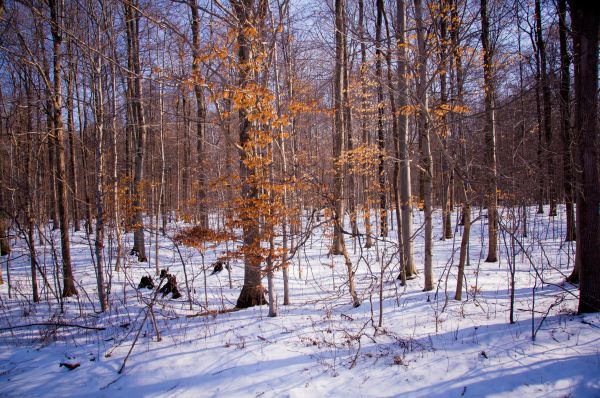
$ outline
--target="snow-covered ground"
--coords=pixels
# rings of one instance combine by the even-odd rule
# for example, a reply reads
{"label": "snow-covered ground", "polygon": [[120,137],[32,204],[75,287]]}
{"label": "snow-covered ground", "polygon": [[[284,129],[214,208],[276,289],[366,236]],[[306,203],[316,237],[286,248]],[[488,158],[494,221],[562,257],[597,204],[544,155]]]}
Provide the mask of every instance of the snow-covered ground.
{"label": "snow-covered ground", "polygon": [[[153,309],[162,340],[158,341],[150,316],[143,323],[153,291],[135,289],[142,275],[154,275],[154,239],[148,250],[151,264],[138,264],[128,255],[124,272],[111,272],[110,311],[99,314],[92,256],[93,248],[83,232],[73,235],[72,250],[79,296],[58,304],[49,288],[42,291],[43,303],[32,304],[28,254],[23,241],[18,241],[11,255],[11,299],[6,282],[0,289],[0,396],[37,397],[167,397],[340,397],[516,397],[600,397],[600,316],[576,316],[578,291],[563,280],[572,270],[574,245],[564,243],[564,219],[538,215],[530,209],[528,238],[515,233],[515,240],[506,232],[514,226],[509,210],[504,210],[500,238],[501,260],[497,263],[485,263],[487,218],[482,217],[473,225],[463,301],[454,301],[461,227],[452,239],[441,241],[441,214],[435,213],[434,254],[436,290],[424,293],[422,275],[402,287],[397,280],[396,231],[368,251],[348,237],[347,243],[355,264],[357,289],[363,304],[355,309],[351,305],[342,257],[328,257],[331,230],[317,229],[290,266],[291,306],[282,306],[282,274],[275,275],[280,316],[269,319],[267,306],[206,316],[189,316],[202,312],[205,301],[203,262],[197,250],[180,246],[181,259],[171,240],[160,237],[160,266],[177,276],[182,299],[159,298]],[[233,308],[243,281],[243,270],[239,262],[232,269],[233,286],[230,290],[226,271],[207,277],[209,310]],[[53,276],[52,244],[37,246],[40,265],[47,270],[52,289],[56,291]],[[509,270],[513,257],[516,261],[515,324],[509,324]],[[415,211],[415,261],[421,270],[423,259],[422,214]],[[380,316],[379,291],[381,265],[384,265],[382,328],[376,328]],[[65,323],[104,330],[49,326],[24,326],[34,323]],[[204,263],[208,269],[221,250],[206,249]],[[186,264],[187,278],[193,292],[190,309],[181,258]],[[139,331],[139,336],[122,373],[118,373]],[[64,362],[81,364],[74,371],[59,365]],[[179,226],[171,224],[168,235],[173,236]],[[133,238],[127,234],[124,245],[129,249]],[[58,247],[61,238],[56,231],[52,238]],[[6,257],[2,260],[3,273],[6,281]]]}

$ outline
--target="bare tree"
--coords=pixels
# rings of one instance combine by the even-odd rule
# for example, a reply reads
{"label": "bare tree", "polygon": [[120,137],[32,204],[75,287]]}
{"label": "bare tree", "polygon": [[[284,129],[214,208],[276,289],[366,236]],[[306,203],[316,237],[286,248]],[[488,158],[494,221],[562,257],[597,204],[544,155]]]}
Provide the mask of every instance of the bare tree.
{"label": "bare tree", "polygon": [[53,42],[53,103],[54,131],[56,147],[56,159],[58,202],[61,236],[61,250],[63,267],[63,288],[62,295],[66,298],[77,294],[72,269],[70,248],[69,225],[69,208],[67,202],[67,186],[64,137],[62,114],[62,78],[61,80],[62,42],[63,28],[62,23],[64,8],[64,2],[55,0],[49,0],[48,4],[50,9],[50,23]]}
{"label": "bare tree", "polygon": [[[440,128],[440,135],[442,140],[443,150],[447,150],[448,146],[448,137],[449,133],[448,126],[448,88],[447,79],[448,61],[447,63],[448,51],[448,26],[450,5],[448,0],[440,0],[439,21],[439,69],[440,91],[440,111],[441,115]],[[452,222],[451,224],[452,209],[451,190],[453,171],[445,157],[442,157],[441,165],[442,169],[442,193],[441,197],[442,201],[442,220],[443,226],[442,239],[452,239]]]}
{"label": "bare tree", "polygon": [[[26,209],[27,225],[27,241],[30,257],[30,262],[32,286],[32,297],[34,302],[39,302],[40,298],[37,281],[37,269],[38,265],[35,244],[35,187],[34,156],[34,138],[28,134],[27,141],[27,155],[26,159],[27,167],[27,205]],[[28,132],[33,131],[33,101],[33,89],[31,79],[31,71],[27,70],[25,74],[25,85],[27,105],[27,116],[26,127]]]}
{"label": "bare tree", "polygon": [[566,241],[571,241],[575,240],[574,188],[573,157],[573,137],[571,129],[570,84],[570,59],[567,46],[567,21],[566,0],[558,0],[560,58],[560,103],[561,131],[563,146],[562,161],[563,159],[563,188],[565,192],[566,210]]}
{"label": "bare tree", "polygon": [[[358,33],[360,45],[361,62],[360,69],[361,95],[361,107],[363,110],[361,117],[361,126],[362,140],[364,145],[368,145],[369,137],[367,129],[367,118],[364,111],[366,108],[367,87],[366,82],[367,66],[366,39],[364,31],[364,0],[359,0],[358,3],[359,18],[358,23]],[[370,209],[368,190],[363,189],[364,197],[363,211],[364,217],[365,233],[366,237],[365,244],[365,248],[370,248],[373,244],[373,240],[371,228]],[[367,186],[367,175],[363,172],[362,179],[363,188]]]}
{"label": "bare tree", "polygon": [[67,51],[68,69],[66,73],[67,88],[67,124],[69,147],[69,181],[72,192],[72,208],[74,231],[80,231],[80,226],[78,187],[76,162],[74,115],[74,98],[73,94],[74,76],[77,72],[76,67],[77,63],[74,57],[72,39],[67,38]]}
{"label": "bare tree", "polygon": [[537,48],[539,55],[540,79],[542,87],[543,117],[543,127],[545,143],[545,154],[547,170],[547,179],[546,184],[548,187],[548,193],[550,204],[549,216],[557,216],[556,201],[556,196],[554,186],[554,165],[552,153],[552,127],[551,122],[552,118],[552,114],[550,90],[550,84],[548,78],[545,43],[543,38],[540,0],[535,0],[536,30],[536,36]]}
{"label": "bare tree", "polygon": [[495,99],[495,92],[493,78],[493,50],[490,44],[489,33],[489,24],[487,4],[487,0],[481,0],[480,13],[481,11],[483,59],[486,121],[484,134],[485,146],[485,160],[487,164],[486,178],[487,182],[486,187],[486,203],[488,219],[488,251],[486,262],[497,262],[497,177],[496,154],[496,134],[495,107],[494,103]]}
{"label": "bare tree", "polygon": [[147,129],[145,119],[143,102],[141,66],[140,59],[139,29],[140,15],[139,0],[124,0],[126,30],[127,34],[128,72],[129,107],[137,138],[135,156],[135,163],[133,183],[133,202],[134,244],[132,252],[136,254],[139,262],[146,262],[147,258],[145,249],[143,209],[144,156],[146,143]]}
{"label": "bare tree", "polygon": [[375,71],[377,82],[377,144],[379,153],[378,158],[379,215],[380,221],[380,231],[379,235],[386,238],[388,233],[387,212],[386,177],[385,168],[385,147],[384,124],[383,125],[384,113],[383,76],[382,66],[383,56],[382,28],[384,8],[383,0],[376,0],[377,15],[376,22],[375,53]]}
{"label": "bare tree", "polygon": [[[400,188],[400,206],[402,214],[401,221],[402,219],[401,233],[403,253],[402,254],[404,277],[408,279],[413,278],[417,273],[413,258],[412,229],[412,210],[411,187],[411,177],[409,151],[408,110],[409,100],[407,59],[406,20],[406,7],[405,0],[397,0],[397,41],[398,45],[397,52],[398,76],[398,131],[399,135],[398,140],[399,151],[400,173],[399,190]],[[398,278],[402,280],[402,271]]]}
{"label": "bare tree", "polygon": [[358,307],[360,302],[355,290],[353,274],[352,263],[348,254],[344,239],[344,214],[343,191],[344,180],[343,177],[344,167],[341,161],[345,137],[345,130],[343,100],[343,94],[344,80],[346,75],[344,69],[344,59],[346,41],[345,26],[345,0],[336,0],[335,5],[335,41],[336,55],[334,83],[334,98],[335,114],[334,135],[333,139],[334,143],[333,157],[335,162],[334,169],[334,184],[333,191],[335,204],[334,209],[334,241],[332,249],[332,255],[339,254],[344,256],[347,271],[349,290],[353,303],[353,307]]}
{"label": "bare tree", "polygon": [[334,88],[334,110],[335,114],[333,144],[334,172],[333,182],[334,218],[334,230],[333,243],[331,251],[332,255],[340,255],[343,251],[343,244],[344,206],[343,194],[344,178],[344,167],[342,163],[342,152],[344,147],[345,135],[343,93],[344,81],[345,74],[343,57],[344,59],[345,31],[344,19],[345,9],[345,0],[336,0],[335,5],[335,65]]}
{"label": "bare tree", "polygon": [[417,85],[418,117],[418,125],[421,144],[421,163],[423,187],[424,210],[425,222],[424,228],[425,236],[424,271],[425,281],[424,290],[429,291],[434,289],[433,275],[433,232],[432,215],[433,211],[432,200],[432,187],[433,171],[430,143],[430,127],[428,115],[427,73],[426,34],[426,29],[423,17],[423,4],[421,0],[414,0],[417,37],[418,60],[417,67],[418,80]]}
{"label": "bare tree", "polygon": [[[464,201],[462,205],[462,214],[463,234],[461,239],[456,289],[454,299],[459,301],[462,300],[463,283],[465,276],[465,267],[468,261],[468,252],[471,226],[471,189],[469,180],[470,176],[469,163],[467,157],[467,142],[464,131],[462,120],[457,120],[458,140],[460,144],[459,153],[459,161],[462,175],[461,182],[463,189]],[[460,19],[458,13],[458,0],[450,0],[450,19],[451,29],[450,38],[453,50],[452,58],[454,70],[455,90],[455,95],[452,101],[455,107],[463,106],[464,99],[463,90],[464,82],[463,84],[464,75],[462,55],[463,51],[460,42]]]}
{"label": "bare tree", "polygon": [[101,27],[98,23],[96,35],[97,52],[92,61],[93,75],[93,83],[92,88],[94,100],[94,116],[96,136],[95,167],[95,194],[96,216],[95,243],[96,267],[96,276],[98,291],[98,295],[102,313],[108,309],[108,303],[104,278],[104,224],[105,220],[104,199],[104,91],[102,61]]}
{"label": "bare tree", "polygon": [[600,202],[600,177],[598,167],[598,148],[600,136],[598,130],[597,113],[598,101],[597,97],[598,83],[598,38],[600,23],[600,9],[597,4],[581,0],[569,0],[573,37],[573,53],[575,92],[575,133],[578,140],[579,155],[578,162],[580,173],[580,193],[577,200],[577,240],[581,242],[576,255],[581,260],[579,274],[580,284],[579,313],[596,312],[600,311],[600,250],[600,214],[597,207]]}
{"label": "bare tree", "polygon": [[204,159],[205,155],[204,147],[206,124],[206,101],[204,96],[202,79],[201,75],[200,40],[200,15],[197,0],[189,0],[188,4],[190,8],[192,20],[191,22],[192,30],[192,44],[193,48],[192,77],[194,84],[194,91],[196,99],[196,119],[197,141],[197,163],[198,181],[197,200],[199,208],[199,223],[201,226],[208,227],[209,223],[206,199],[206,176],[204,168],[205,164]]}

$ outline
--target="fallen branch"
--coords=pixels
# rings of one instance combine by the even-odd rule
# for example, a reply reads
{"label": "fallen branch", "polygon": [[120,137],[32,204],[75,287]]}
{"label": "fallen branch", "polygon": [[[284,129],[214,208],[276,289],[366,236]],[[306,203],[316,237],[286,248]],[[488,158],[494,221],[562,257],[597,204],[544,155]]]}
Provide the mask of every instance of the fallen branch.
{"label": "fallen branch", "polygon": [[2,331],[11,330],[30,327],[39,326],[44,326],[67,327],[74,327],[91,330],[106,330],[106,327],[97,327],[89,326],[74,324],[63,323],[43,322],[38,323],[34,323],[22,325],[18,325],[9,327],[0,328],[0,332]]}
{"label": "fallen branch", "polygon": [[185,316],[188,318],[200,317],[211,316],[215,316],[219,314],[223,314],[227,313],[236,312],[240,310],[240,308],[235,307],[233,308],[226,309],[220,310],[211,310],[195,314]]}
{"label": "fallen branch", "polygon": [[161,273],[161,279],[158,286],[155,291],[150,302],[147,305],[147,309],[144,318],[141,323],[137,331],[136,335],[128,352],[117,374],[122,374],[128,359],[130,356],[139,338],[141,332],[149,315],[151,314],[153,318],[155,329],[158,335],[158,341],[162,340],[155,320],[152,308],[167,276],[166,274]]}
{"label": "fallen branch", "polygon": [[[142,329],[147,319],[150,312],[150,307],[149,307],[146,312],[144,318],[141,323],[133,342],[118,372],[118,374],[122,374],[123,371],[125,367],[126,363],[136,344],[140,335]],[[156,293],[155,296],[156,298]]]}

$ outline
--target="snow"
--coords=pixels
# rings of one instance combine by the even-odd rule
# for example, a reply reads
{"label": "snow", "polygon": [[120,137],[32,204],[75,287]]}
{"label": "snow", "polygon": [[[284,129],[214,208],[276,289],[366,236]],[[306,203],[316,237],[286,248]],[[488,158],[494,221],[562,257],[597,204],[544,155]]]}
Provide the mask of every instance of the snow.
{"label": "snow", "polygon": [[[402,288],[397,281],[396,231],[371,249],[361,249],[349,236],[347,243],[355,265],[357,290],[363,305],[352,309],[343,259],[327,257],[332,231],[327,228],[316,230],[290,268],[291,305],[283,307],[281,273],[275,274],[280,316],[269,319],[267,306],[206,316],[191,316],[204,311],[204,292],[201,255],[193,248],[180,247],[194,292],[190,311],[181,261],[170,239],[160,237],[160,265],[176,275],[183,299],[159,298],[154,310],[162,339],[159,343],[150,318],[142,324],[152,290],[136,291],[140,277],[154,274],[154,239],[148,248],[151,264],[138,264],[127,255],[124,272],[112,272],[111,310],[100,315],[90,243],[84,233],[73,234],[72,247],[75,275],[81,295],[64,301],[64,312],[52,296],[37,305],[31,302],[28,252],[24,242],[18,239],[11,255],[11,299],[5,282],[0,288],[0,396],[103,397],[462,397],[600,397],[600,318],[597,314],[576,316],[578,289],[563,282],[573,266],[574,244],[564,243],[564,219],[535,214],[530,208],[528,238],[516,232],[516,323],[509,324],[509,266],[511,239],[505,229],[500,238],[501,261],[485,264],[487,219],[483,217],[473,225],[470,244],[470,264],[466,270],[468,295],[461,302],[453,301],[461,233],[460,226],[454,238],[440,242],[441,214],[435,213],[434,256],[436,290],[424,293],[422,274]],[[229,289],[227,271],[208,277],[209,310],[233,308],[243,280],[243,268],[237,262],[232,271],[233,289]],[[39,259],[52,281],[52,246],[48,243],[37,246]],[[106,329],[94,330],[71,327],[34,326],[19,328],[14,326],[56,321]],[[379,315],[379,277],[382,264],[384,268],[383,328],[375,328]],[[415,259],[420,270],[423,258],[423,233],[420,229],[415,241]],[[210,265],[224,248],[206,251],[204,263],[210,273]],[[122,373],[118,373],[140,327],[141,332]],[[505,208],[502,223],[510,231],[514,220]],[[50,240],[59,247],[59,233],[44,230]],[[415,231],[422,225],[422,213],[414,212]],[[184,224],[171,224],[167,235],[172,236]],[[81,364],[73,371],[59,365],[63,362]],[[132,235],[125,236],[126,251],[132,245]]]}

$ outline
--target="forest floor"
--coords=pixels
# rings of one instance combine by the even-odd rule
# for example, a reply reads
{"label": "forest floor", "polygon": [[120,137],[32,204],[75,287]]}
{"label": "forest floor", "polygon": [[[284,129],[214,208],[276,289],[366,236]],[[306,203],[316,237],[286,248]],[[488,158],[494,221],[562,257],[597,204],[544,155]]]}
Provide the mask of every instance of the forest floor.
{"label": "forest floor", "polygon": [[[158,239],[160,266],[176,276],[183,297],[176,300],[158,295],[153,307],[157,327],[146,314],[154,292],[136,287],[142,275],[154,275],[154,237],[148,248],[150,263],[138,263],[128,255],[121,272],[110,271],[110,310],[99,314],[92,242],[81,232],[72,237],[73,265],[79,296],[59,302],[55,297],[53,250],[59,254],[60,232],[43,231],[48,240],[37,248],[41,268],[46,270],[51,287],[42,289],[42,303],[32,304],[29,257],[24,240],[16,240],[10,258],[11,298],[8,294],[6,257],[1,258],[5,283],[0,288],[0,396],[37,397],[388,397],[565,397],[600,397],[600,315],[576,316],[578,290],[564,281],[572,270],[574,245],[564,242],[564,208],[554,220],[531,209],[528,219],[528,237],[509,233],[519,220],[503,209],[499,263],[485,263],[487,219],[483,216],[473,225],[463,301],[453,300],[462,227],[457,228],[454,239],[441,240],[441,215],[435,213],[434,248],[435,291],[423,292],[423,246],[422,213],[414,212],[415,260],[421,274],[404,287],[399,285],[396,229],[370,249],[359,248],[365,243],[348,237],[347,244],[354,262],[357,290],[363,304],[352,309],[343,257],[328,258],[331,230],[317,229],[290,264],[290,305],[284,306],[280,271],[275,277],[279,315],[270,319],[267,306],[201,316],[207,299],[209,311],[233,309],[243,281],[242,262],[233,263],[231,288],[226,270],[211,276],[211,265],[224,248],[205,248],[204,259],[196,249],[179,246],[181,257],[171,238],[183,224],[170,224],[166,236]],[[516,261],[514,324],[510,324],[510,269]],[[123,239],[127,253],[133,243],[130,233]],[[383,295],[380,308],[380,283],[383,265]],[[73,371],[60,364],[80,364]],[[135,342],[122,373],[118,373]],[[186,292],[186,278],[192,295]],[[382,315],[382,327],[376,327]]]}

